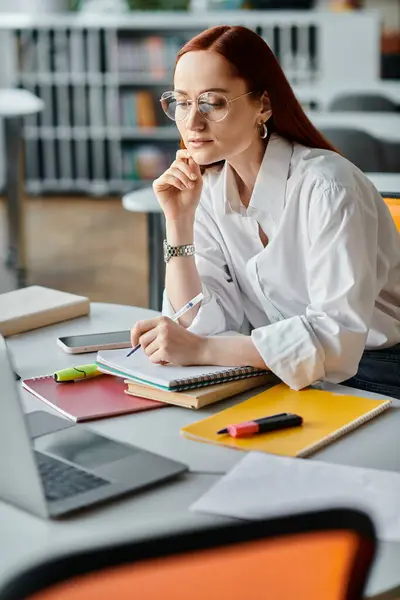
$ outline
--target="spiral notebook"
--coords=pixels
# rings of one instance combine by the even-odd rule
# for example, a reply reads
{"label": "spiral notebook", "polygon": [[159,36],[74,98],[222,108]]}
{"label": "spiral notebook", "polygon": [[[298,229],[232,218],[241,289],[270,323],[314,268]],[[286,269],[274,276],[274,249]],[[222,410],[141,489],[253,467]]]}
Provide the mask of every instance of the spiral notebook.
{"label": "spiral notebook", "polygon": [[208,405],[257,387],[277,382],[279,379],[270,372],[266,372],[265,374],[253,377],[205,386],[194,389],[183,391],[162,390],[153,386],[144,385],[130,380],[123,380],[127,386],[125,393],[160,401],[170,404],[196,410]]}
{"label": "spiral notebook", "polygon": [[[270,388],[245,401],[205,419],[196,422],[182,428],[180,433],[191,439],[225,446],[244,451],[259,451],[279,455],[295,457],[306,457],[379,415],[390,407],[391,400],[376,400],[350,395],[343,395],[310,388],[300,391],[293,391],[283,383]],[[256,435],[244,438],[233,438],[228,435],[218,435],[217,431],[229,425],[264,417],[283,412],[299,414],[303,419],[303,426]]]}
{"label": "spiral notebook", "polygon": [[267,371],[247,366],[242,367],[200,366],[185,366],[159,365],[153,364],[140,348],[133,356],[127,358],[127,349],[123,350],[107,350],[98,352],[96,362],[98,367],[101,371],[161,389],[173,391],[183,391],[213,384],[227,382],[263,374]]}
{"label": "spiral notebook", "polygon": [[52,375],[45,375],[23,380],[22,384],[24,388],[45,403],[71,420],[76,422],[85,421],[165,407],[167,404],[135,396],[129,396],[125,394],[125,383],[119,378],[105,375],[73,382],[56,383]]}

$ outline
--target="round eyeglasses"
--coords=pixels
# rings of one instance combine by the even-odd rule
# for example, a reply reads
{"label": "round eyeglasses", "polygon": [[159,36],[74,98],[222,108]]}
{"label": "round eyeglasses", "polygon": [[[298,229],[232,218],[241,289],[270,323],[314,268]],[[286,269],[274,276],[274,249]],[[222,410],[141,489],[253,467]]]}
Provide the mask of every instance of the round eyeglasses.
{"label": "round eyeglasses", "polygon": [[160,99],[161,105],[166,115],[173,121],[180,121],[186,119],[190,112],[194,102],[196,103],[198,112],[208,121],[217,122],[222,121],[228,114],[231,103],[253,92],[248,92],[233,98],[229,99],[221,93],[211,91],[200,94],[195,102],[190,100],[187,95],[179,92],[172,91],[168,91],[163,93]]}

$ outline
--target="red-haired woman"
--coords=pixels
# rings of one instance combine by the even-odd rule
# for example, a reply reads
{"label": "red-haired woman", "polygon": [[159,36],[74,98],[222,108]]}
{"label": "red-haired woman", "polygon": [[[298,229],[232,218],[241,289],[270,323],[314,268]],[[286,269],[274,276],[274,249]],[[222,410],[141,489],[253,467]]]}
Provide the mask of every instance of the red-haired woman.
{"label": "red-haired woman", "polygon": [[[338,153],[306,117],[270,48],[259,35],[244,27],[217,26],[194,37],[178,53],[174,78],[174,90],[162,94],[161,103],[166,115],[175,121],[183,142],[174,162],[152,185],[166,218],[166,285],[162,317],[136,323],[132,331],[132,344],[140,343],[152,362],[186,365],[248,365],[272,370],[282,381],[297,390],[319,381],[338,382],[400,398],[400,239],[393,220],[381,196],[362,172]],[[202,291],[205,299],[176,322],[168,318]],[[231,336],[217,335],[232,330],[244,335]]]}

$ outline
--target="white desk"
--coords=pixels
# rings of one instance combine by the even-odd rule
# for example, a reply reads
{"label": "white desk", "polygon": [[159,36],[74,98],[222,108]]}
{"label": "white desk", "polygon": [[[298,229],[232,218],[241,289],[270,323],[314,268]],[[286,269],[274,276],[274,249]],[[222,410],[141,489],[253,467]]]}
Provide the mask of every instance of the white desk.
{"label": "white desk", "polygon": [[376,79],[372,81],[366,81],[363,77],[361,81],[357,79],[353,81],[341,81],[335,78],[335,83],[326,81],[312,85],[308,84],[295,84],[293,87],[297,97],[304,102],[317,102],[321,110],[329,110],[330,103],[338,97],[351,94],[364,95],[377,94],[388,98],[395,103],[400,104],[400,81],[396,80],[380,79]]}
{"label": "white desk", "polygon": [[[218,477],[217,473],[225,472],[243,457],[241,452],[191,441],[180,436],[179,429],[184,425],[220,410],[235,402],[227,400],[197,412],[174,407],[94,422],[90,425],[93,429],[118,440],[129,442],[188,464],[191,471],[213,472],[217,474],[201,474],[189,473],[176,480],[57,522],[42,520],[0,501],[0,583],[23,567],[44,557],[60,554],[70,549],[82,548],[116,540],[148,537],[158,533],[174,532],[224,522],[220,517],[191,513],[188,508]],[[92,303],[92,315],[9,338],[8,345],[12,353],[17,371],[25,378],[32,375],[45,374],[76,363],[77,358],[83,363],[92,361],[94,356],[90,354],[74,358],[64,353],[55,343],[56,336],[77,333],[94,332],[130,328],[136,320],[155,316],[153,311],[131,307]],[[395,408],[315,455],[318,460],[353,465],[400,470],[400,401],[394,401]],[[382,543],[368,588],[369,595],[400,584],[400,543]],[[21,390],[26,411],[51,409],[28,393]],[[252,394],[248,392],[240,396],[241,401]],[[349,394],[358,392],[348,388]]]}
{"label": "white desk", "polygon": [[318,128],[349,128],[362,130],[379,139],[394,142],[400,142],[400,116],[398,113],[382,112],[350,112],[341,111],[335,112],[323,111],[307,111],[307,115],[314,125]]}
{"label": "white desk", "polygon": [[400,194],[400,173],[366,173],[366,175],[372,182],[376,188],[380,193],[392,192]]}

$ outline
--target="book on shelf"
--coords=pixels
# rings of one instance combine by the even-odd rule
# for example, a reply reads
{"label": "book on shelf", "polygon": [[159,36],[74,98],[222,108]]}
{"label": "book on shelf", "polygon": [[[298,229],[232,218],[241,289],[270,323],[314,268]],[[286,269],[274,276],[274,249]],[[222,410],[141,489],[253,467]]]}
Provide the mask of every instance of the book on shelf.
{"label": "book on shelf", "polygon": [[118,39],[117,55],[119,71],[124,73],[128,72],[133,73],[138,76],[142,75],[149,76],[155,79],[164,78],[172,74],[177,53],[187,40],[187,36],[183,35],[175,35],[161,36],[151,35],[147,36],[126,37],[122,36]]}
{"label": "book on shelf", "polygon": [[153,95],[149,91],[143,90],[137,91],[129,90],[121,91],[120,98],[120,117],[121,127],[130,127],[149,128],[157,126],[157,121]]}
{"label": "book on shelf", "polygon": [[[40,134],[42,145],[41,152],[43,157],[42,164],[44,178],[51,181],[55,181],[57,177],[56,148],[55,137],[46,135],[46,130],[48,131],[55,126],[55,106],[52,87],[42,81],[38,87],[38,95],[44,102],[45,108],[38,116],[38,122],[40,126]],[[51,56],[49,50],[51,47],[51,37],[49,31],[39,29],[37,33],[36,45],[37,75],[52,73]]]}
{"label": "book on shelf", "polygon": [[120,123],[121,127],[137,127],[137,117],[136,98],[136,94],[133,92],[128,92],[122,91],[119,96],[120,112]]}
{"label": "book on shelf", "polygon": [[58,177],[65,185],[70,185],[73,175],[71,137],[72,131],[71,127],[70,110],[71,99],[70,94],[70,87],[66,75],[69,71],[68,38],[66,32],[61,30],[55,30],[53,41],[54,47],[53,66],[56,74],[64,78],[65,83],[55,86],[55,113],[54,118],[57,125],[59,134],[58,145],[59,150],[57,167]]}
{"label": "book on shelf", "polygon": [[161,173],[167,169],[174,159],[176,151],[176,147],[167,147],[161,148],[153,144],[137,144],[130,146],[125,146],[122,151],[122,174],[125,179],[134,180],[153,180],[161,175]]}
{"label": "book on shelf", "polygon": [[164,39],[160,36],[151,36],[147,38],[148,61],[149,69],[149,73],[155,78],[159,77],[163,77],[167,74],[169,65],[165,63],[164,53],[165,49]]}
{"label": "book on shelf", "polygon": [[152,95],[148,92],[144,90],[137,92],[137,111],[138,123],[139,127],[156,127],[157,123],[156,118]]}

